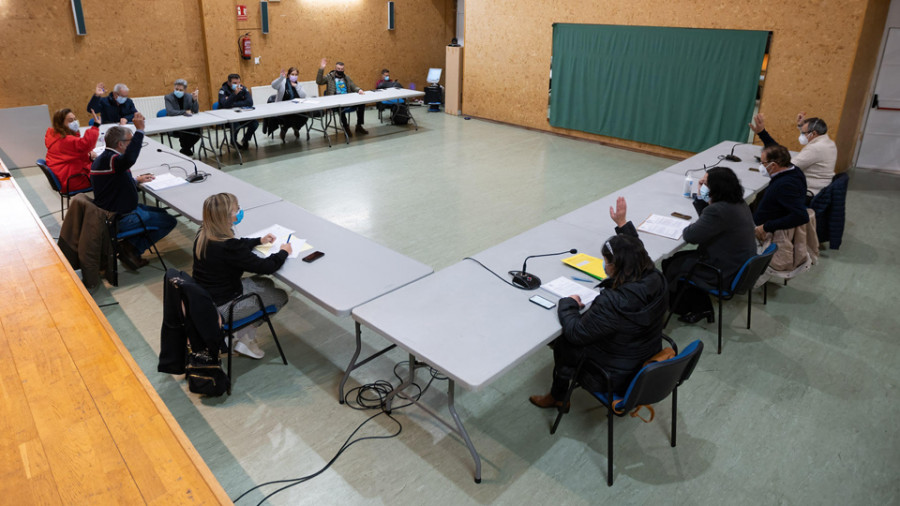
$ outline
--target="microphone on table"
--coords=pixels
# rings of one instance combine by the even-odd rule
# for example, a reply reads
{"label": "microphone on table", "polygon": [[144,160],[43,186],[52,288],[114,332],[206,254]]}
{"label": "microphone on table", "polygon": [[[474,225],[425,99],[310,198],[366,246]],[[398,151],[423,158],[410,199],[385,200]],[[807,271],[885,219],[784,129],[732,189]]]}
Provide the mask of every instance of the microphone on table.
{"label": "microphone on table", "polygon": [[541,282],[540,278],[527,272],[527,260],[533,258],[559,255],[566,254],[577,254],[578,250],[574,248],[566,251],[555,253],[535,255],[527,256],[523,262],[523,266],[521,271],[509,271],[508,274],[512,275],[512,283],[518,287],[527,290],[535,290],[541,286]]}
{"label": "microphone on table", "polygon": [[741,158],[738,157],[734,155],[734,150],[738,145],[742,145],[745,143],[738,143],[734,145],[733,146],[729,155],[724,156],[724,159],[733,162],[742,162]]}
{"label": "microphone on table", "polygon": [[197,166],[193,159],[185,157],[181,155],[171,152],[165,151],[161,148],[157,148],[157,152],[171,155],[184,160],[188,161],[193,164],[194,170],[194,175],[186,175],[185,180],[190,183],[194,183],[202,181],[206,178],[204,175],[198,173]]}

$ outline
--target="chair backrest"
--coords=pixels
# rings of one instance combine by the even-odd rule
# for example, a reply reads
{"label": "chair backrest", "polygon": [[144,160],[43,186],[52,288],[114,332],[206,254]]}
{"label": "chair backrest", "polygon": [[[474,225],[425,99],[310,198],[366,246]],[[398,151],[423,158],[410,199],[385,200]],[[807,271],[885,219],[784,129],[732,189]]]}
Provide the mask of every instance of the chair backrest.
{"label": "chair backrest", "polygon": [[161,108],[165,109],[165,100],[164,95],[157,95],[159,96],[137,97],[131,97],[137,111],[146,117],[153,117]]}
{"label": "chair backrest", "polygon": [[253,86],[250,90],[254,105],[266,103],[266,100],[273,91],[272,87],[268,85],[262,86]]}
{"label": "chair backrest", "polygon": [[680,385],[690,377],[698,361],[703,349],[703,343],[699,340],[695,340],[676,356],[665,361],[652,363],[643,367],[634,378],[628,388],[621,404],[616,407],[616,412],[627,412],[639,405],[654,404],[661,401],[670,395],[674,389]]}
{"label": "chair backrest", "polygon": [[319,96],[319,85],[314,81],[305,81],[299,83],[304,91],[307,98],[314,98]]}
{"label": "chair backrest", "polygon": [[165,117],[167,116],[167,112],[165,108],[158,110],[155,116],[159,118],[161,117]]}
{"label": "chair backrest", "polygon": [[60,182],[57,177],[47,165],[45,159],[38,159],[36,162],[37,166],[41,169],[47,179],[51,189],[56,192],[60,192],[62,187]]}
{"label": "chair backrest", "polygon": [[219,108],[219,102],[217,101],[212,104],[212,109],[214,110],[218,110]]}
{"label": "chair backrest", "polygon": [[185,272],[169,268],[165,276],[165,281],[176,289],[184,308],[184,318],[189,340],[194,351],[205,348],[216,351],[220,348],[222,336],[218,311],[212,298],[207,290],[195,282],[191,276]]}
{"label": "chair backrest", "polygon": [[769,265],[777,249],[777,245],[773,242],[764,252],[747,260],[736,275],[732,283],[731,292],[735,294],[741,295],[745,293],[754,286],[757,280]]}

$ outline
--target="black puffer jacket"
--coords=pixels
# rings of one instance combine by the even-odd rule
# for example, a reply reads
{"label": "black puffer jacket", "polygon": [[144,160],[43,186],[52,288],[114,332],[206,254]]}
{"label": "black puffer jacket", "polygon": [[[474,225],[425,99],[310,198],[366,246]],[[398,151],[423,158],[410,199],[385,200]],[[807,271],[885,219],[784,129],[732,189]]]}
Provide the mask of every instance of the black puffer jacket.
{"label": "black puffer jacket", "polygon": [[[667,283],[664,276],[656,268],[645,273],[640,280],[627,283],[615,289],[610,288],[611,280],[607,279],[600,285],[605,287],[584,314],[580,314],[577,302],[571,298],[562,298],[558,304],[558,314],[563,330],[562,338],[575,347],[582,347],[585,356],[603,367],[610,375],[614,393],[624,393],[630,381],[648,359],[661,350],[661,339],[664,317],[668,307]],[[586,373],[590,376],[602,378],[602,373],[587,368]]]}

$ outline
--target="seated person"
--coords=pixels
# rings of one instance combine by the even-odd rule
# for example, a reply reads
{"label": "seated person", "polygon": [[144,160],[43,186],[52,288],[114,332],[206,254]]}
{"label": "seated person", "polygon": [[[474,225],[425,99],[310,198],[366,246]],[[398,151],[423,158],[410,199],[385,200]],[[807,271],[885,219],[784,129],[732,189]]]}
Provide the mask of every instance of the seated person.
{"label": "seated person", "polygon": [[141,258],[141,254],[172,230],[176,224],[175,218],[167,214],[163,209],[138,203],[137,185],[152,181],[155,177],[150,174],[144,174],[134,178],[130,170],[139,156],[144,136],[144,117],[138,111],[134,117],[135,133],[125,127],[118,126],[110,127],[105,136],[106,149],[94,160],[91,170],[91,180],[94,191],[94,204],[104,210],[117,213],[117,224],[119,232],[150,227],[156,227],[145,234],[137,234],[121,242],[120,257],[126,267],[135,270],[147,264],[147,261]]}
{"label": "seated person", "polygon": [[47,129],[45,136],[45,144],[47,148],[46,163],[59,180],[62,192],[81,190],[91,186],[90,175],[92,161],[95,157],[94,150],[99,136],[100,116],[94,113],[94,125],[85,131],[84,137],[80,132],[80,125],[71,109],[65,108],[55,112],[52,121],[52,126]]}
{"label": "seated person", "polygon": [[[541,408],[561,407],[579,360],[584,357],[598,363],[609,373],[613,391],[623,393],[634,376],[648,359],[661,350],[663,324],[668,305],[667,283],[664,276],[654,267],[632,223],[626,220],[626,204],[624,198],[619,197],[615,211],[610,207],[610,215],[616,224],[616,234],[607,240],[601,250],[608,277],[601,284],[602,290],[587,311],[580,313],[583,306],[578,295],[560,299],[558,303],[558,316],[562,329],[562,335],[552,342],[554,361],[552,385],[549,394],[530,396],[530,402]],[[593,391],[607,391],[607,385],[603,374],[586,366],[579,380],[583,385]]]}
{"label": "seated person", "polygon": [[[349,77],[345,75],[343,62],[337,62],[334,69],[325,76],[324,71],[327,64],[327,58],[322,58],[315,82],[320,85],[326,85],[325,96],[331,95],[353,93],[365,94],[364,90],[360,89]],[[365,105],[342,108],[340,115],[340,120],[345,132],[350,132],[347,114],[355,109],[357,114],[357,123],[355,129],[356,134],[366,134],[369,132],[363,127],[365,115]]]}
{"label": "seated person", "polygon": [[[815,195],[832,181],[835,174],[835,168],[837,156],[837,149],[835,143],[827,136],[827,124],[819,118],[806,118],[804,113],[800,112],[797,117],[797,127],[800,131],[799,143],[803,146],[800,152],[790,161],[805,174],[807,182],[807,188]],[[765,147],[777,144],[765,129],[763,114],[757,114],[750,126],[763,142]]]}
{"label": "seated person", "polygon": [[[198,100],[199,92],[199,88],[195,89],[192,93],[188,94],[185,93],[188,83],[185,79],[177,79],[174,83],[174,88],[173,93],[165,95],[164,99],[165,103],[165,108],[167,116],[191,116],[199,111],[199,104]],[[201,128],[189,129],[172,132],[179,139],[180,147],[180,153],[188,157],[193,156],[193,147],[200,138],[202,134]]]}
{"label": "seated person", "polygon": [[395,80],[391,80],[389,70],[385,68],[382,71],[381,79],[377,80],[375,88],[377,89],[402,88],[402,86],[399,82]]}
{"label": "seated person", "polygon": [[[223,109],[232,108],[249,107],[253,107],[253,100],[250,91],[242,85],[240,75],[235,73],[228,76],[228,80],[223,83],[219,91],[218,98],[219,107]],[[232,136],[232,143],[240,149],[245,150],[249,149],[249,141],[258,127],[259,123],[255,120],[246,121],[231,124]],[[237,141],[237,132],[242,129],[244,130],[243,140],[239,144]]]}
{"label": "seated person", "polygon": [[759,202],[753,217],[755,225],[755,235],[760,242],[764,241],[767,234],[780,230],[791,229],[809,222],[809,217],[805,203],[807,190],[806,179],[801,171],[792,165],[789,151],[783,146],[776,144],[764,147],[761,153],[761,160],[760,169],[761,173],[771,178],[769,185]]}
{"label": "seated person", "polygon": [[[722,272],[723,287],[729,287],[734,277],[747,260],[757,254],[753,217],[749,207],[743,198],[743,189],[735,173],[728,167],[713,167],[699,181],[700,197],[693,202],[700,218],[683,230],[683,237],[687,243],[699,245],[695,250],[681,251],[661,262],[670,290],[670,303],[674,303],[678,290],[682,289],[677,279],[687,276],[691,269],[699,261],[715,266]],[[678,320],[688,323],[694,323],[705,317],[710,324],[714,321],[713,307],[707,292],[687,283],[677,308],[672,311],[682,316]],[[715,273],[707,269],[699,268],[694,273],[693,279],[715,289],[718,281]]]}
{"label": "seated person", "polygon": [[94,95],[89,102],[87,107],[87,111],[93,114],[95,112],[99,113],[104,123],[111,124],[119,124],[123,125],[132,122],[135,114],[137,111],[132,100],[128,98],[129,90],[127,86],[120,83],[115,85],[112,92],[108,96],[104,97],[105,89],[103,83],[98,83],[95,89]]}
{"label": "seated person", "polygon": [[[288,294],[283,290],[276,288],[270,278],[262,276],[242,277],[243,273],[272,274],[282,266],[292,250],[291,244],[285,244],[276,252],[264,258],[257,256],[252,249],[261,244],[271,244],[276,238],[271,233],[262,238],[236,238],[233,229],[243,218],[243,211],[239,206],[237,198],[229,193],[219,193],[206,198],[203,207],[203,221],[194,243],[193,254],[193,279],[209,292],[221,315],[223,323],[228,321],[227,307],[230,302],[244,294],[251,293],[259,294],[265,307],[272,305],[279,309],[288,302]],[[265,355],[252,338],[255,333],[255,326],[249,326],[236,334],[234,349],[239,353],[258,359]],[[235,321],[249,316],[259,310],[255,298],[249,298],[235,304],[233,316]]]}
{"label": "seated person", "polygon": [[[290,67],[286,73],[282,68],[281,75],[271,83],[271,87],[276,90],[275,101],[287,101],[306,98],[306,94],[302,87],[298,81],[299,71],[296,67]],[[283,143],[285,140],[286,134],[289,129],[294,131],[295,139],[299,139],[299,131],[305,124],[307,120],[306,116],[302,114],[292,114],[290,115],[281,116],[277,119],[281,122],[280,137]]]}

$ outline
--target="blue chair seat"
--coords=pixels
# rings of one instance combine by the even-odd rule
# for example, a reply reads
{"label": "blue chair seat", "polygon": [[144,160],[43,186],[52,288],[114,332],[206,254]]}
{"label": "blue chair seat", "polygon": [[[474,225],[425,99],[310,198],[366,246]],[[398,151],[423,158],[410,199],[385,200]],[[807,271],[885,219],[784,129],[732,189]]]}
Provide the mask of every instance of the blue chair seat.
{"label": "blue chair seat", "polygon": [[[226,331],[238,329],[259,319],[263,316],[263,311],[256,311],[256,312],[242,319],[234,321],[232,326],[229,326],[227,322],[223,322],[223,327]],[[270,305],[265,308],[266,314],[275,314],[277,310],[276,306]]]}
{"label": "blue chair seat", "polygon": [[120,232],[116,236],[117,239],[124,239],[142,234],[146,231],[155,231],[160,229],[158,227],[150,226],[145,226],[147,227],[137,228]]}

